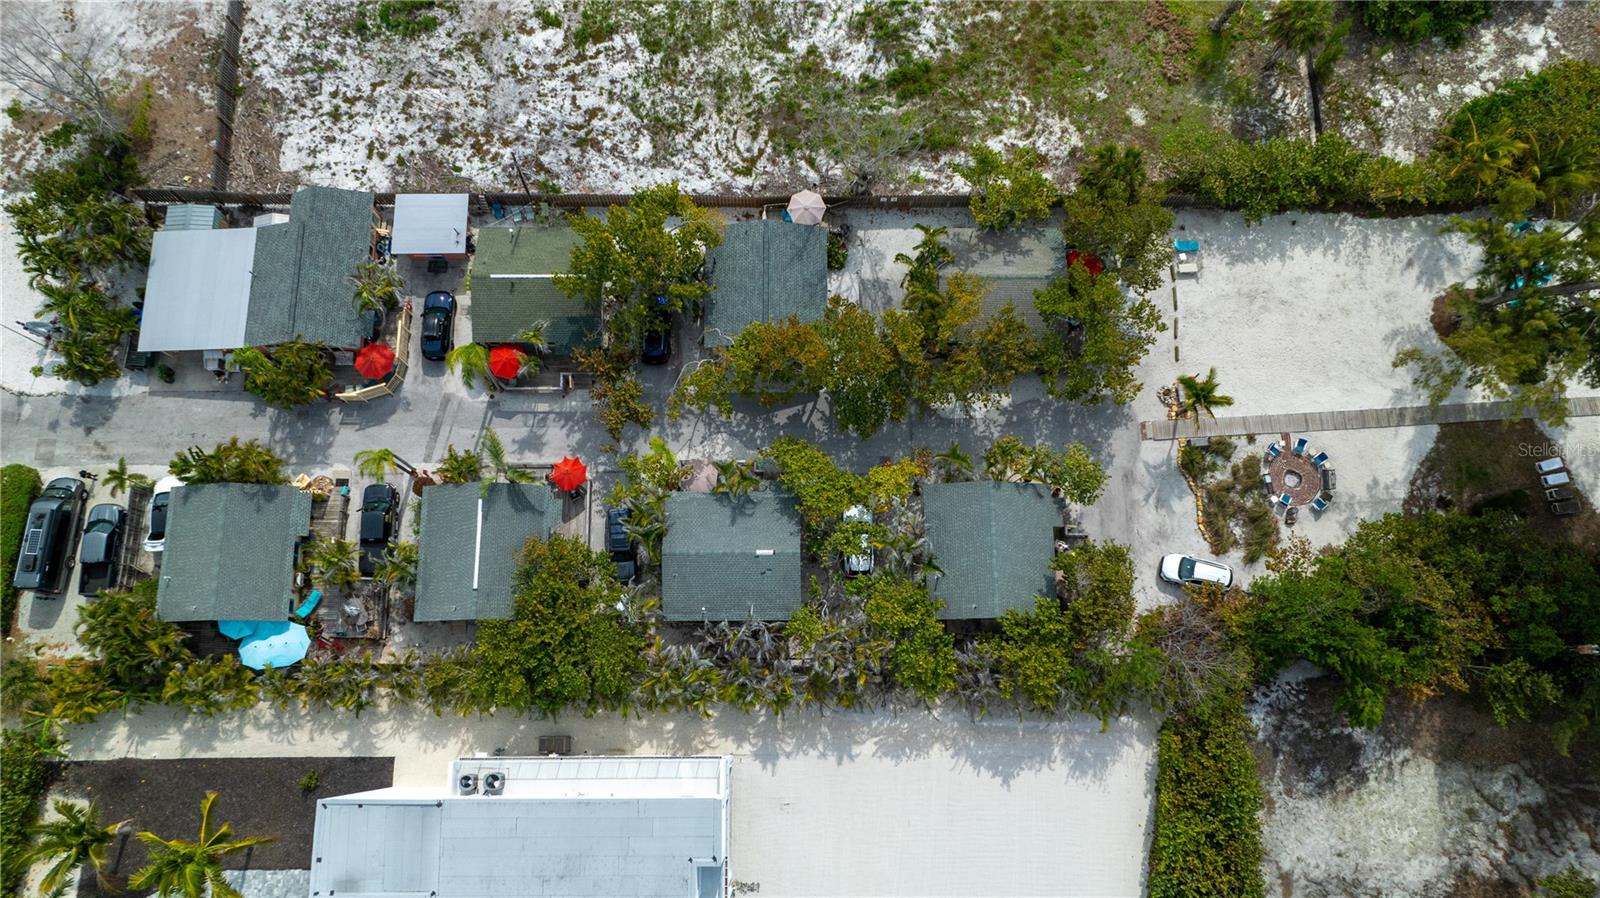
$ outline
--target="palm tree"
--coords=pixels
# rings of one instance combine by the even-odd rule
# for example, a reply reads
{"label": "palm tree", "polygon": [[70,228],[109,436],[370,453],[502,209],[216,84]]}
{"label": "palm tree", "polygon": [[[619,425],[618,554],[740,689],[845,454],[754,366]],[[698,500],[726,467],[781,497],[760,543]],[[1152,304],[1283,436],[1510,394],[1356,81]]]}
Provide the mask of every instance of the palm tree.
{"label": "palm tree", "polygon": [[549,321],[537,321],[516,335],[513,342],[525,345],[529,351],[525,353],[522,366],[518,373],[519,377],[536,374],[541,366],[540,355],[548,351],[549,345],[547,334]]}
{"label": "palm tree", "polygon": [[60,819],[36,825],[32,829],[33,844],[25,859],[29,865],[55,859],[41,883],[41,890],[48,895],[65,886],[70,876],[85,863],[90,864],[102,892],[118,891],[106,876],[106,851],[128,819],[107,825],[100,825],[98,807],[92,803],[85,808],[71,802],[56,800],[53,805]]}
{"label": "palm tree", "polygon": [[414,586],[416,582],[419,553],[418,544],[411,542],[397,542],[390,545],[382,560],[375,569],[375,577],[385,583],[405,588]]}
{"label": "palm tree", "polygon": [[648,564],[659,561],[662,542],[666,533],[666,526],[660,503],[638,503],[631,509],[624,527],[630,540],[638,542],[643,550],[644,559]]}
{"label": "palm tree", "polygon": [[388,473],[402,470],[408,473],[415,473],[415,469],[391,450],[385,448],[358,451],[354,457],[357,472],[378,481],[384,481]]}
{"label": "palm tree", "polygon": [[481,439],[482,456],[489,469],[489,476],[482,481],[485,495],[489,483],[502,476],[507,483],[528,483],[534,479],[530,473],[514,466],[508,459],[503,443],[494,429],[485,427]]}
{"label": "palm tree", "polygon": [[1220,393],[1216,377],[1216,370],[1213,366],[1203,380],[1195,376],[1182,375],[1176,379],[1182,394],[1181,405],[1186,416],[1198,417],[1199,412],[1203,411],[1215,420],[1214,408],[1231,406],[1234,402],[1233,398]]}
{"label": "palm tree", "polygon": [[1083,184],[1102,196],[1114,196],[1118,193],[1125,194],[1127,203],[1131,205],[1138,202],[1140,192],[1147,179],[1142,153],[1138,148],[1107,144],[1096,149],[1082,176]]}
{"label": "palm tree", "polygon": [[483,344],[474,342],[458,345],[448,352],[445,359],[448,370],[461,376],[464,386],[471,389],[481,379],[488,393],[492,396],[498,383],[489,369],[489,349]]}
{"label": "palm tree", "polygon": [[358,553],[356,545],[350,541],[323,537],[312,540],[306,551],[305,562],[319,570],[319,579],[322,583],[337,586],[350,586],[359,579]]}
{"label": "palm tree", "polygon": [[206,898],[208,889],[214,898],[242,898],[241,894],[228,883],[223,874],[222,860],[227,855],[272,841],[270,837],[257,836],[233,839],[231,824],[224,823],[212,831],[211,816],[219,793],[212,791],[206,794],[201,806],[201,821],[197,840],[164,839],[150,832],[139,832],[136,837],[149,847],[150,861],[130,878],[130,887],[140,890],[152,889],[159,898]]}
{"label": "palm tree", "polygon": [[392,263],[367,262],[358,266],[350,281],[355,286],[354,299],[359,312],[375,311],[384,317],[400,305],[400,296],[406,285]]}
{"label": "palm tree", "polygon": [[142,474],[130,473],[127,468],[125,457],[119,457],[116,466],[108,470],[105,476],[105,483],[110,489],[110,495],[115,497],[125,490],[151,487],[153,483],[150,478]]}
{"label": "palm tree", "polygon": [[949,449],[934,456],[933,461],[935,468],[939,471],[943,482],[952,482],[971,478],[973,470],[973,460],[971,456],[963,452],[958,442],[953,441]]}
{"label": "palm tree", "polygon": [[713,488],[712,492],[727,494],[736,498],[746,497],[759,486],[760,480],[754,472],[754,464],[750,461],[731,460],[714,463],[719,475],[718,482]]}
{"label": "palm tree", "polygon": [[1516,161],[1529,148],[1528,144],[1516,138],[1512,133],[1509,125],[1503,123],[1487,133],[1480,133],[1474,118],[1468,114],[1469,137],[1464,140],[1451,139],[1447,141],[1458,156],[1458,162],[1447,176],[1452,179],[1462,175],[1470,175],[1474,182],[1474,194],[1479,195],[1511,172]]}

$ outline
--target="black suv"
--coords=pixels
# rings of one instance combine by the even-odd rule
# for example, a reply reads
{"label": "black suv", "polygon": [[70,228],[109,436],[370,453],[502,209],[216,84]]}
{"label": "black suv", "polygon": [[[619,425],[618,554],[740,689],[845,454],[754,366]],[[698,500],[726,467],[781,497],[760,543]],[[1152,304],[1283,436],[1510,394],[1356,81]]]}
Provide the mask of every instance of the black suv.
{"label": "black suv", "polygon": [[607,514],[606,548],[615,564],[615,576],[618,581],[625,584],[633,580],[636,573],[636,562],[634,546],[627,530],[629,510],[625,508],[611,508]]}
{"label": "black suv", "polygon": [[29,589],[44,594],[59,594],[68,584],[67,576],[72,566],[72,545],[87,495],[83,482],[74,478],[57,478],[49,483],[44,491],[29,507],[21,550],[13,580],[13,587],[20,589]]}
{"label": "black suv", "polygon": [[359,569],[361,575],[369,577],[374,574],[377,564],[381,562],[393,538],[399,502],[397,491],[387,483],[375,483],[366,487],[363,492],[360,513],[359,546],[360,550]]}
{"label": "black suv", "polygon": [[84,597],[95,597],[102,591],[115,585],[125,537],[126,513],[122,507],[111,503],[102,503],[90,509],[81,541],[79,560],[80,569],[79,594]]}

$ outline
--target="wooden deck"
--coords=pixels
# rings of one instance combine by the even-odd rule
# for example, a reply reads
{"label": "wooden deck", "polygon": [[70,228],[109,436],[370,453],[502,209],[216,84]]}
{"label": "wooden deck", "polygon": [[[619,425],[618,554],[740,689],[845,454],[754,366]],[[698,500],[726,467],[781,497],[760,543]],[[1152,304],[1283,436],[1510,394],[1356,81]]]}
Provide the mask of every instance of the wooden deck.
{"label": "wooden deck", "polygon": [[[1502,401],[1432,406],[1414,406],[1268,415],[1220,417],[1216,418],[1142,421],[1140,427],[1142,440],[1165,441],[1185,437],[1231,436],[1253,434],[1306,433],[1529,418],[1527,413],[1515,409],[1511,403]],[[1567,400],[1569,418],[1600,415],[1600,397],[1587,397]]]}

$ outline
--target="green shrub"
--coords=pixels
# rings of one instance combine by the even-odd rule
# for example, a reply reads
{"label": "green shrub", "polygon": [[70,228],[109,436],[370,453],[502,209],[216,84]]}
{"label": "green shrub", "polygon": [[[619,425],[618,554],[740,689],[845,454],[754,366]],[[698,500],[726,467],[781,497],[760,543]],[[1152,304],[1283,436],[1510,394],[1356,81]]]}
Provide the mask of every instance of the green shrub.
{"label": "green shrub", "polygon": [[38,471],[23,464],[9,464],[0,470],[0,630],[9,635],[16,605],[16,590],[11,587],[14,570],[25,529],[28,508],[39,493],[42,485]]}
{"label": "green shrub", "polygon": [[1574,864],[1561,873],[1541,878],[1536,883],[1540,890],[1540,895],[1546,898],[1594,898],[1600,891],[1594,879],[1584,875]]}
{"label": "green shrub", "polygon": [[320,777],[318,771],[314,770],[308,770],[303,776],[298,779],[297,784],[298,788],[303,792],[312,792],[316,790],[320,781]]}
{"label": "green shrub", "polygon": [[1047,218],[1058,196],[1055,186],[1044,172],[1046,159],[1032,147],[1014,147],[1004,155],[985,146],[977,146],[970,149],[971,165],[954,165],[954,170],[973,186],[970,210],[980,227],[998,230]]}
{"label": "green shrub", "polygon": [[559,28],[562,24],[562,19],[555,11],[546,8],[542,8],[535,13],[535,18],[544,28]]}
{"label": "green shrub", "polygon": [[1414,44],[1437,36],[1452,48],[1460,46],[1468,29],[1492,16],[1492,4],[1484,0],[1368,0],[1357,5],[1362,22],[1378,36]]}
{"label": "green shrub", "polygon": [[1152,898],[1253,898],[1265,894],[1260,868],[1263,855],[1260,817],[1262,794],[1250,746],[1251,726],[1243,707],[1243,695],[1233,692],[1220,694],[1194,710],[1169,718],[1162,726],[1159,741],[1154,829],[1149,858],[1148,895]]}
{"label": "green shrub", "polygon": [[840,271],[846,266],[848,259],[848,249],[846,241],[842,235],[830,231],[828,236],[827,257],[827,268],[831,271]]}
{"label": "green shrub", "polygon": [[0,748],[0,859],[0,894],[14,894],[28,868],[23,860],[28,844],[28,831],[37,820],[42,801],[48,789],[53,773],[53,740],[35,734],[18,730],[5,730]]}

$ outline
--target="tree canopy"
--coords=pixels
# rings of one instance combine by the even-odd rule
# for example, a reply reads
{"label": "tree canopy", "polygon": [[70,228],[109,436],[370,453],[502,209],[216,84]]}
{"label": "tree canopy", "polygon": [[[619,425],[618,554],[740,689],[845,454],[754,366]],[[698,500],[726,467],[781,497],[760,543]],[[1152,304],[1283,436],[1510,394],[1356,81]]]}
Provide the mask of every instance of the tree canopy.
{"label": "tree canopy", "polygon": [[213,483],[282,484],[289,482],[282,472],[284,461],[270,449],[255,439],[242,442],[235,436],[208,452],[197,446],[177,453],[169,465],[169,472],[190,485]]}
{"label": "tree canopy", "polygon": [[245,389],[271,406],[279,408],[294,408],[308,404],[324,397],[333,383],[329,351],[323,344],[294,341],[267,348],[246,347],[234,351],[234,360],[243,372]]}

